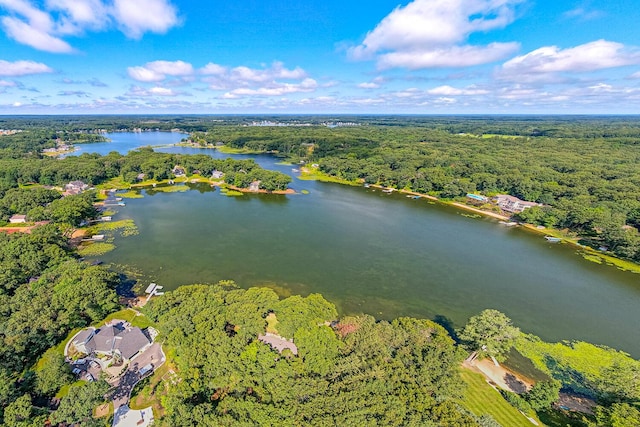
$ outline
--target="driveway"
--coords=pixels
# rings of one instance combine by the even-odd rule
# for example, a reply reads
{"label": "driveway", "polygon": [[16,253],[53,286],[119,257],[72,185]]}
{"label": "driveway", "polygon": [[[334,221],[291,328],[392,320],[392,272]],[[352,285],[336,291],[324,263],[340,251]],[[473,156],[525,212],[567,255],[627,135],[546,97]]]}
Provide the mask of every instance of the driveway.
{"label": "driveway", "polygon": [[138,371],[145,366],[151,364],[154,368],[145,375],[149,375],[165,362],[165,356],[159,343],[153,343],[150,347],[130,361],[129,365],[125,372],[121,375],[114,385],[115,388],[112,392],[110,397],[113,401],[115,411],[121,406],[127,405],[131,392],[134,387],[141,379]]}

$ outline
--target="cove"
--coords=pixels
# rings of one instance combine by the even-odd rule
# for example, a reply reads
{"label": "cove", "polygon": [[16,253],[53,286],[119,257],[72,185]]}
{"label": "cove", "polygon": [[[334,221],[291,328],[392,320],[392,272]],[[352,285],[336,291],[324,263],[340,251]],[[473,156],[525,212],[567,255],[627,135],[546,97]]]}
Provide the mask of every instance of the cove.
{"label": "cove", "polygon": [[[142,279],[155,281],[170,290],[182,284],[214,282],[230,278],[243,287],[258,285],[273,286],[282,293],[303,294],[318,292],[337,304],[342,313],[368,313],[380,318],[407,316],[434,318],[441,315],[456,326],[463,325],[469,317],[486,308],[495,308],[507,314],[522,329],[549,341],[576,339],[609,346],[640,356],[640,338],[638,330],[640,299],[640,276],[583,260],[571,245],[547,243],[539,234],[499,226],[495,220],[470,218],[457,209],[369,189],[297,180],[291,166],[276,164],[277,159],[269,156],[252,156],[265,168],[281,170],[294,176],[292,187],[298,191],[308,190],[310,194],[289,196],[255,195],[227,197],[205,185],[192,185],[193,191],[181,193],[147,193],[143,199],[130,199],[116,218],[134,218],[140,235],[116,240],[118,249],[99,258],[117,266],[128,266],[142,273]],[[206,154],[221,158],[232,157],[215,151],[180,147],[164,147],[158,151]],[[131,147],[119,150],[118,134],[109,134],[111,151],[128,151]],[[157,145],[151,132],[136,135],[145,137],[140,145]],[[173,133],[174,143],[183,136]],[[94,144],[83,146],[87,153]]]}

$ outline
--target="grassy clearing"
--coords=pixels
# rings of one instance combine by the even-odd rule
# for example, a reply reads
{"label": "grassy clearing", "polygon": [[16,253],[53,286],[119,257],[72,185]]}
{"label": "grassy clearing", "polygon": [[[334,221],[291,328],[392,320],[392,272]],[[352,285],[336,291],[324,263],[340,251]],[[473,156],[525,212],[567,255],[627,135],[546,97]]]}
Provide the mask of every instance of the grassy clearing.
{"label": "grassy clearing", "polygon": [[103,255],[114,250],[116,247],[113,243],[97,242],[87,242],[78,247],[77,252],[81,257],[90,257]]}
{"label": "grassy clearing", "polygon": [[626,353],[602,346],[598,346],[584,342],[571,342],[547,343],[532,335],[523,335],[516,343],[516,350],[531,360],[537,369],[563,382],[563,384],[577,392],[589,395],[593,394],[592,390],[586,387],[586,384],[601,378],[603,370],[609,368],[617,363],[624,365],[631,364],[640,369],[640,362],[632,358]]}
{"label": "grassy clearing", "polygon": [[300,173],[299,179],[304,180],[312,180],[324,182],[336,183],[345,185],[358,186],[363,185],[357,181],[351,181],[332,176],[324,173],[316,169],[305,169]]}
{"label": "grassy clearing", "polygon": [[483,134],[479,137],[483,139],[494,138],[508,139],[512,140],[524,138],[525,137],[515,135],[511,135],[493,134]]}
{"label": "grassy clearing", "polygon": [[92,325],[97,327],[105,324],[115,319],[127,321],[133,326],[143,329],[155,325],[148,317],[143,314],[138,312],[135,310],[130,308],[126,308],[111,314],[104,319]]}
{"label": "grassy clearing", "polygon": [[236,148],[225,146],[218,146],[214,148],[216,149],[220,152],[226,154],[264,154],[264,151],[256,150],[251,150],[244,148]]}
{"label": "grassy clearing", "polygon": [[266,321],[267,323],[266,332],[274,334],[278,334],[278,332],[276,328],[278,321],[274,312],[267,314]]}
{"label": "grassy clearing", "polygon": [[477,416],[487,414],[494,418],[501,425],[507,427],[531,427],[533,424],[522,414],[503,399],[500,393],[492,388],[485,380],[484,375],[462,368],[461,373],[462,378],[467,385],[467,389],[462,404]]}

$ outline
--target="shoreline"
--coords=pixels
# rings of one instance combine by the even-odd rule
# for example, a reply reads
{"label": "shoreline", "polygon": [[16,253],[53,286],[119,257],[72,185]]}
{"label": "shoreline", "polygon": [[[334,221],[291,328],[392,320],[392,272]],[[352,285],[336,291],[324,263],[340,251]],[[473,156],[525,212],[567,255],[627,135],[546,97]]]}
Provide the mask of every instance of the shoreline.
{"label": "shoreline", "polygon": [[[261,189],[257,191],[252,191],[248,188],[240,188],[227,184],[223,181],[214,181],[208,178],[192,175],[192,177],[183,177],[158,181],[144,181],[140,183],[131,184],[123,183],[128,185],[119,185],[107,186],[110,188],[100,188],[99,192],[108,192],[114,189],[117,190],[133,190],[152,189],[162,185],[162,187],[171,186],[177,184],[190,184],[203,183],[217,187],[224,187],[244,193],[265,194],[269,194],[288,195],[297,194],[295,190],[291,188],[287,188],[286,190],[276,190],[270,191],[265,189]],[[169,182],[173,180],[173,184]]]}
{"label": "shoreline", "polygon": [[[578,243],[579,237],[571,237],[561,230],[550,228],[537,228],[534,224],[520,223],[517,225],[522,229],[542,235],[549,235],[560,238],[560,242],[553,244],[561,244],[565,243],[571,245],[580,251],[578,254],[589,261],[614,267],[620,270],[638,274],[640,274],[640,264],[617,257],[608,253],[604,253],[590,247],[582,245]],[[419,196],[439,203],[446,206],[452,206],[458,209],[469,211],[491,218],[502,221],[510,221],[511,217],[473,207],[460,202],[448,201],[444,201],[434,196],[402,189],[401,191],[393,188],[391,190],[403,194]],[[370,187],[378,189],[390,189],[387,187],[376,184],[370,184]],[[362,183],[343,183],[337,180],[335,181],[327,181],[347,185],[362,185]],[[595,256],[598,260],[593,260]]]}
{"label": "shoreline", "polygon": [[452,206],[496,219],[507,221],[511,219],[511,217],[500,214],[493,212],[487,211],[471,206],[458,202],[448,201],[444,201],[434,196],[426,194],[403,189],[402,190],[398,190],[394,188],[389,188],[376,184],[370,184],[370,188],[371,187],[378,189],[390,189],[398,192],[404,194],[418,196],[434,201],[441,203],[443,205],[447,205]]}

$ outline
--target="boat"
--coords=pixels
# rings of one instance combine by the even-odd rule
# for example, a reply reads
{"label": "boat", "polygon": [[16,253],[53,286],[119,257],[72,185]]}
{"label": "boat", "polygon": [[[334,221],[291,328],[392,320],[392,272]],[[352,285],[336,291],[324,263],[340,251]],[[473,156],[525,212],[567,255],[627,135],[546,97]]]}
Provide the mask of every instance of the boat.
{"label": "boat", "polygon": [[518,225],[518,223],[517,222],[513,222],[499,221],[499,224],[503,225],[507,227],[512,227]]}
{"label": "boat", "polygon": [[294,169],[293,167],[292,172],[296,173],[300,172],[300,170],[295,168]]}
{"label": "boat", "polygon": [[557,237],[549,236],[547,236],[543,237],[548,241],[552,243],[557,243],[561,241],[562,239]]}
{"label": "boat", "polygon": [[386,188],[388,189],[383,189],[382,192],[385,193],[389,194],[393,192],[394,189],[390,188]]}
{"label": "boat", "polygon": [[366,183],[364,184],[364,188],[369,188],[370,186],[370,184]]}
{"label": "boat", "polygon": [[418,195],[414,195],[412,198],[415,200],[419,199],[422,197]]}

